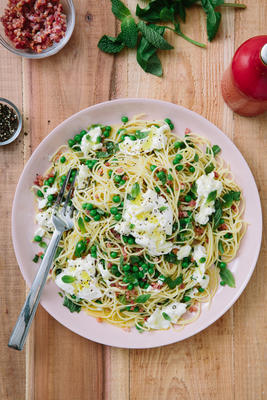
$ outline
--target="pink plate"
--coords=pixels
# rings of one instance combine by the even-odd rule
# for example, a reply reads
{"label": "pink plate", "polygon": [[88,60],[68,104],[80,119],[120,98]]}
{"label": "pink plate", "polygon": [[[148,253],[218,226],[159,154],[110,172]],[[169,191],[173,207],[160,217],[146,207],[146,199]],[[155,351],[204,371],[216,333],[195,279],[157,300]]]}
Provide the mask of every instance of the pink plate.
{"label": "pink plate", "polygon": [[13,204],[12,221],[12,233],[15,252],[19,266],[26,282],[30,286],[36,273],[36,265],[31,261],[36,250],[31,243],[36,227],[34,225],[34,209],[33,196],[30,190],[37,172],[41,174],[49,167],[49,156],[53,154],[58,147],[64,143],[76,133],[93,123],[113,124],[119,123],[122,115],[126,115],[130,118],[137,114],[144,113],[146,119],[163,119],[167,117],[173,121],[177,134],[183,136],[186,127],[204,136],[214,144],[218,144],[222,149],[223,158],[229,163],[236,179],[242,189],[246,203],[246,208],[244,218],[249,224],[247,232],[242,241],[238,255],[230,266],[236,280],[236,288],[224,287],[219,288],[210,306],[204,303],[201,315],[196,321],[179,331],[171,330],[139,334],[134,328],[130,333],[107,323],[98,323],[96,319],[89,316],[84,312],[71,314],[67,308],[62,305],[62,299],[58,294],[58,289],[52,281],[46,285],[41,300],[42,306],[59,322],[76,333],[91,340],[108,345],[127,348],[148,348],[165,345],[185,339],[203,330],[219,318],[235,303],[247,284],[255,267],[261,245],[262,227],[262,214],[258,191],[252,174],[246,162],[234,144],[218,128],[201,116],[189,110],[171,103],[156,100],[144,99],[120,99],[95,105],[79,112],[63,122],[46,137],[34,152],[25,167],[18,184]]}

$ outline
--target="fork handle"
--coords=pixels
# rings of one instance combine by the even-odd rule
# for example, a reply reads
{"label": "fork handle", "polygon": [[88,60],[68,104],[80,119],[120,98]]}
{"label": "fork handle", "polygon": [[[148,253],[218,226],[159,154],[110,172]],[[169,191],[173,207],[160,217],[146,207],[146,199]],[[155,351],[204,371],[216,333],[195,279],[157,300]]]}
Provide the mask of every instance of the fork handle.
{"label": "fork handle", "polygon": [[57,248],[62,235],[62,232],[55,230],[53,234],[50,242],[44,256],[31,288],[28,294],[25,302],[9,340],[8,346],[13,348],[17,350],[22,350],[24,346],[27,336],[30,327],[40,300],[41,293],[46,282],[55,254]]}

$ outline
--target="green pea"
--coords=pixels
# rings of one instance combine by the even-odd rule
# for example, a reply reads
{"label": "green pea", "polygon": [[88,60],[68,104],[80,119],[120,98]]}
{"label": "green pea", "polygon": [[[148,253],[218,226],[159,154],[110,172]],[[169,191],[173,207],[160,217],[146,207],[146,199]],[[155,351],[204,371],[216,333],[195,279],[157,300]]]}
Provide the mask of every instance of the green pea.
{"label": "green pea", "polygon": [[232,233],[228,233],[223,236],[227,239],[229,239],[233,237]]}
{"label": "green pea", "polygon": [[174,128],[174,124],[172,123],[170,123],[169,126],[172,131]]}
{"label": "green pea", "polygon": [[127,287],[128,290],[132,290],[134,287],[134,285],[130,283]]}
{"label": "green pea", "polygon": [[86,209],[89,210],[93,210],[94,209],[94,205],[91,203],[87,203],[86,205]]}
{"label": "green pea", "polygon": [[90,220],[90,218],[88,216],[84,216],[84,220],[87,222],[91,221]]}
{"label": "green pea", "polygon": [[182,268],[188,268],[189,264],[188,261],[183,261],[182,264]]}
{"label": "green pea", "polygon": [[84,210],[87,209],[87,205],[89,205],[87,203],[83,203],[82,206],[82,207]]}
{"label": "green pea", "polygon": [[94,221],[99,221],[101,217],[99,214],[98,214],[94,216]]}
{"label": "green pea", "polygon": [[227,285],[226,284],[226,282],[224,281],[220,281],[220,285],[223,286]]}
{"label": "green pea", "polygon": [[71,148],[75,145],[75,141],[73,139],[69,139],[68,142],[69,147]]}
{"label": "green pea", "polygon": [[117,258],[118,256],[118,252],[111,252],[110,254],[111,258]]}
{"label": "green pea", "polygon": [[34,238],[34,241],[39,242],[43,241],[42,240],[42,237],[38,235],[37,234]]}
{"label": "green pea", "polygon": [[201,257],[199,260],[200,263],[205,263],[206,259],[205,257]]}
{"label": "green pea", "polygon": [[123,277],[123,282],[125,283],[129,283],[129,281],[128,277],[124,276],[126,277]]}
{"label": "green pea", "polygon": [[82,137],[78,134],[74,136],[74,139],[76,143],[81,143]]}
{"label": "green pea", "polygon": [[154,272],[154,268],[149,268],[148,271],[148,272],[151,276]]}
{"label": "green pea", "polygon": [[50,177],[48,180],[48,183],[50,186],[53,185],[54,181],[54,177]]}
{"label": "green pea", "polygon": [[144,262],[141,266],[141,268],[145,271],[149,270],[148,269],[148,265],[145,263]]}
{"label": "green pea", "polygon": [[82,137],[88,132],[86,130],[82,130],[80,133],[80,136]]}
{"label": "green pea", "polygon": [[162,180],[167,177],[166,176],[166,175],[164,171],[160,171],[157,173],[157,177],[161,180]]}
{"label": "green pea", "polygon": [[110,127],[112,126],[105,126],[105,130],[109,132],[110,132],[112,128]]}
{"label": "green pea", "polygon": [[158,167],[156,165],[150,165],[150,169],[152,172]]}
{"label": "green pea", "polygon": [[128,118],[127,116],[123,116],[122,115],[121,120],[123,123],[127,123],[129,119]]}
{"label": "green pea", "polygon": [[164,121],[168,124],[172,123],[172,121],[168,118],[164,119]]}
{"label": "green pea", "polygon": [[160,191],[159,186],[158,188],[156,185],[155,190],[159,195]]}
{"label": "green pea", "polygon": [[48,200],[50,202],[54,200],[54,195],[50,194],[50,196],[49,194],[47,198]]}
{"label": "green pea", "polygon": [[226,268],[227,264],[224,262],[220,262],[218,266],[219,266],[220,269],[222,269]]}
{"label": "green pea", "polygon": [[112,175],[112,170],[108,170],[108,175],[110,179]]}
{"label": "green pea", "polygon": [[185,198],[185,202],[190,202],[191,200],[191,196],[190,195],[186,195]]}
{"label": "green pea", "polygon": [[121,176],[119,175],[115,175],[114,177],[114,181],[117,183],[119,183],[121,180]]}
{"label": "green pea", "polygon": [[91,247],[91,252],[95,253],[97,250],[97,246],[93,245]]}
{"label": "green pea", "polygon": [[116,207],[111,207],[110,209],[110,213],[114,215],[118,214],[118,208]]}
{"label": "green pea", "polygon": [[190,166],[189,169],[189,171],[193,173],[194,171],[195,173],[195,167],[194,166]]}
{"label": "green pea", "polygon": [[123,269],[124,272],[129,272],[131,268],[132,267],[128,264],[127,264],[125,265],[124,265],[122,269]]}
{"label": "green pea", "polygon": [[38,189],[36,193],[38,197],[44,197],[44,195],[42,191]]}
{"label": "green pea", "polygon": [[133,245],[131,244],[135,244],[135,239],[133,237],[129,237],[128,240],[128,244]]}
{"label": "green pea", "polygon": [[178,143],[178,141],[174,143],[174,148],[177,150],[183,146],[183,142],[179,141]]}
{"label": "green pea", "polygon": [[61,181],[64,182],[66,178],[66,175],[62,175],[61,177]]}
{"label": "green pea", "polygon": [[114,273],[116,274],[115,275],[116,277],[120,277],[121,275],[122,274],[118,271]]}
{"label": "green pea", "polygon": [[119,195],[115,195],[116,196],[113,196],[112,200],[114,201],[112,202],[119,203],[120,203],[120,196]]}
{"label": "green pea", "polygon": [[74,177],[72,175],[69,179],[69,182],[73,183],[72,182],[74,181]]}
{"label": "green pea", "polygon": [[142,288],[144,288],[145,282],[144,283],[141,279],[139,282],[139,286]]}
{"label": "green pea", "polygon": [[94,209],[90,211],[90,216],[95,217],[97,214],[97,210]]}
{"label": "green pea", "polygon": [[65,155],[64,157],[63,155],[60,159],[61,164],[62,163],[65,163],[66,159]]}
{"label": "green pea", "polygon": [[146,282],[144,285],[144,289],[146,289],[150,286],[149,283]]}
{"label": "green pea", "polygon": [[201,293],[205,292],[203,291],[205,290],[201,287],[197,289],[199,290],[198,291]]}
{"label": "green pea", "polygon": [[110,132],[106,130],[103,132],[103,136],[106,138],[108,138],[110,136]]}
{"label": "green pea", "polygon": [[114,218],[116,221],[120,221],[122,217],[122,215],[120,214],[116,214],[114,217]]}
{"label": "green pea", "polygon": [[199,157],[198,154],[195,154],[194,159],[195,162],[198,162],[199,161]]}
{"label": "green pea", "polygon": [[134,272],[138,272],[139,270],[139,269],[135,264],[132,269]]}
{"label": "green pea", "polygon": [[130,140],[135,141],[137,140],[136,136],[133,135],[129,135]]}
{"label": "green pea", "polygon": [[183,169],[183,165],[178,165],[174,168],[178,171],[181,171]]}

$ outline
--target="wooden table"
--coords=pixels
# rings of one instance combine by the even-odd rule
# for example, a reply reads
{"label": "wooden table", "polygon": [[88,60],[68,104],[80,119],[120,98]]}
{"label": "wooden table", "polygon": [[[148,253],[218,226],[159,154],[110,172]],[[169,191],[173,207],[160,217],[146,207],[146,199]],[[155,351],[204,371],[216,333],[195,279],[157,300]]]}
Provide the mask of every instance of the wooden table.
{"label": "wooden table", "polygon": [[[7,348],[8,338],[24,300],[26,291],[25,283],[19,271],[11,243],[11,206],[17,182],[25,163],[35,148],[50,131],[68,116],[92,104],[120,97],[146,97],[167,100],[187,107],[201,114],[222,129],[236,144],[246,159],[255,177],[261,197],[264,217],[267,224],[267,156],[267,115],[249,119],[234,115],[223,102],[220,91],[220,79],[236,48],[249,37],[266,33],[267,0],[244,0],[248,8],[243,11],[223,10],[223,22],[216,40],[205,50],[193,46],[176,36],[168,33],[168,38],[175,46],[175,50],[161,53],[165,76],[161,79],[144,73],[135,62],[135,52],[129,51],[115,57],[101,53],[97,48],[98,40],[103,33],[113,34],[118,30],[108,0],[75,0],[77,19],[75,32],[68,45],[56,56],[38,61],[29,61],[13,55],[3,48],[0,49],[0,95],[16,103],[24,115],[23,134],[11,145],[0,148],[1,251],[0,258],[1,322],[0,345],[0,400],[86,400],[125,400],[175,400],[258,400],[267,399],[266,328],[266,303],[267,299],[265,287],[267,275],[266,230],[258,263],[250,282],[238,301],[224,316],[206,330],[183,342],[150,350],[129,350],[113,348],[94,343],[78,336],[59,324],[40,305],[25,351],[19,352]],[[205,43],[206,39],[204,15],[197,8],[190,11],[185,31],[190,36]],[[133,9],[137,1],[130,0],[129,4]]]}

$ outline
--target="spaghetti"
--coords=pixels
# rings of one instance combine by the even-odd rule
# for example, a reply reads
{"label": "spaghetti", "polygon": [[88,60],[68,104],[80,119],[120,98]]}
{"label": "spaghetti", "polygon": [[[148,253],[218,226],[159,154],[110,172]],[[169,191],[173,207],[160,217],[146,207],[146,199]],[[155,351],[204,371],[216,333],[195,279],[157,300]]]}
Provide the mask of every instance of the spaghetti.
{"label": "spaghetti", "polygon": [[73,230],[63,233],[51,275],[64,294],[64,304],[73,312],[83,309],[95,317],[124,328],[135,326],[140,331],[181,326],[190,323],[198,317],[201,303],[211,301],[220,281],[221,285],[234,286],[234,278],[227,265],[236,255],[242,237],[245,231],[245,225],[242,219],[243,205],[241,192],[234,180],[229,168],[218,154],[221,149],[216,145],[212,146],[208,140],[187,130],[183,139],[170,132],[173,126],[170,120],[161,121],[146,121],[136,117],[130,121],[125,117],[121,126],[92,125],[58,149],[51,159],[51,165],[44,178],[38,174],[33,190],[38,199],[38,212],[36,217],[39,227],[34,239],[45,249],[45,239],[51,237],[53,226],[51,219],[53,203],[69,169],[73,170],[72,178],[77,174],[72,202],[75,209]]}

